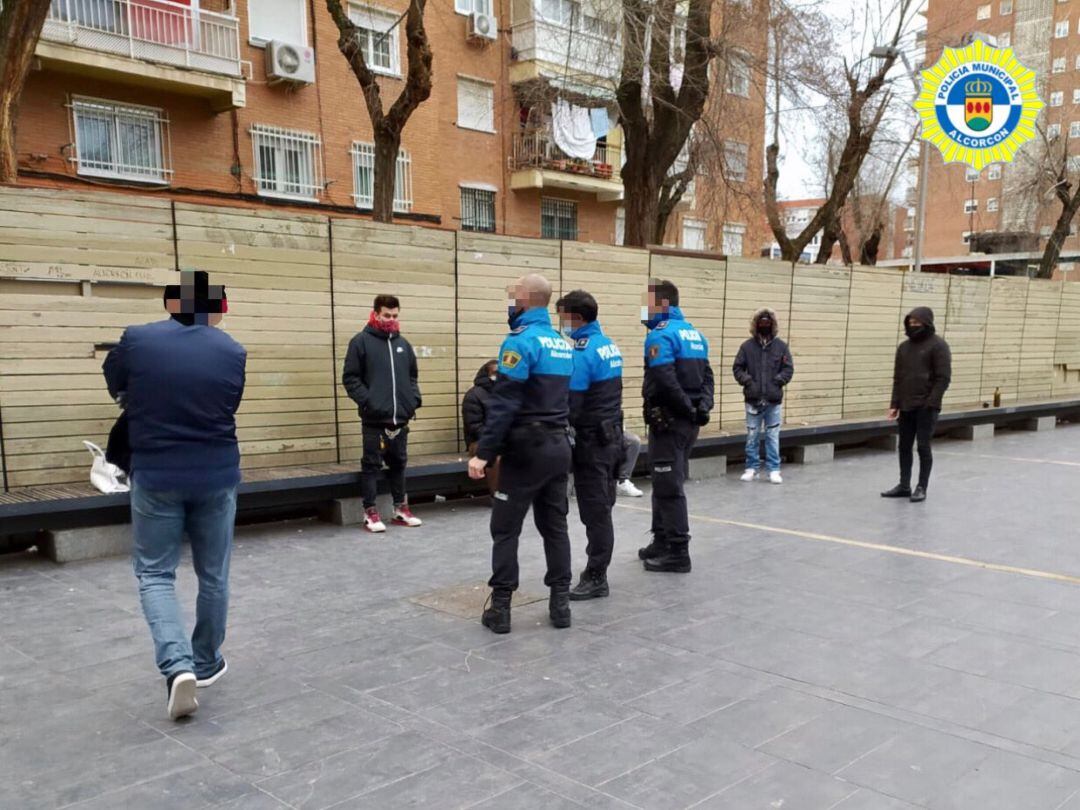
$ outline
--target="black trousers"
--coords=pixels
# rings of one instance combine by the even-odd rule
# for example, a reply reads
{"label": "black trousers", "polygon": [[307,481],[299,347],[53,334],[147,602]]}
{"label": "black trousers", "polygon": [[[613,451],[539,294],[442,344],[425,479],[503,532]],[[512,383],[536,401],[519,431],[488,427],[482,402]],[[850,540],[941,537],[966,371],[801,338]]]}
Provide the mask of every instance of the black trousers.
{"label": "black trousers", "polygon": [[382,427],[363,425],[362,430],[363,453],[361,463],[361,492],[365,508],[375,506],[379,476],[385,461],[388,471],[388,479],[394,505],[406,502],[405,475],[407,456],[408,427],[403,427],[392,439]]}
{"label": "black trousers", "polygon": [[569,440],[565,432],[535,431],[518,439],[512,433],[510,443],[501,459],[499,490],[494,495],[490,526],[493,541],[491,589],[513,591],[519,586],[518,542],[525,517],[531,505],[535,524],[543,540],[547,566],[547,574],[544,581],[548,587],[569,586],[572,578],[570,542],[567,527],[568,499],[568,478],[571,465],[571,450]]}
{"label": "black trousers", "polygon": [[684,486],[689,476],[689,461],[691,452],[700,429],[687,420],[677,419],[668,428],[660,430],[653,428],[649,429],[649,461],[652,484],[652,530],[654,539],[674,543],[688,543],[690,539],[687,507]]}
{"label": "black trousers", "polygon": [[933,463],[931,443],[939,413],[938,409],[923,407],[917,409],[900,412],[898,420],[899,428],[899,443],[900,484],[910,487],[913,467],[913,444],[917,443],[919,459],[919,475],[918,484],[924,488],[928,486]]}
{"label": "black trousers", "polygon": [[605,445],[595,433],[579,433],[573,455],[574,484],[580,518],[586,529],[587,541],[588,569],[599,574],[605,573],[611,561],[614,542],[612,510],[616,500],[616,487],[623,451],[621,431],[616,431],[617,435]]}

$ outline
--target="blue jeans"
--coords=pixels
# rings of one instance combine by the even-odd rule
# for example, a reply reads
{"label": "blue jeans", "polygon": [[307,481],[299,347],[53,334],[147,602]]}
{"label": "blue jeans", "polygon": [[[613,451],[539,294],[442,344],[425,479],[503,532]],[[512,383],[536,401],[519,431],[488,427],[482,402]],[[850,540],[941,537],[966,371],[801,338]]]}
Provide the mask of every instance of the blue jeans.
{"label": "blue jeans", "polygon": [[[131,510],[134,539],[133,566],[138,582],[142,608],[153,637],[157,667],[165,678],[182,671],[194,672],[197,678],[209,677],[221,663],[220,647],[225,638],[228,601],[228,577],[236,504],[237,487],[200,492],[149,490],[138,486],[137,473],[131,489]],[[185,531],[190,539],[193,563],[199,582],[194,633],[188,640],[175,593],[175,578]]]}
{"label": "blue jeans", "polygon": [[766,467],[768,472],[779,471],[781,462],[779,448],[780,429],[782,418],[782,405],[753,406],[747,403],[746,408],[747,434],[746,447],[746,469],[758,469],[760,462],[759,444],[764,435],[766,453]]}

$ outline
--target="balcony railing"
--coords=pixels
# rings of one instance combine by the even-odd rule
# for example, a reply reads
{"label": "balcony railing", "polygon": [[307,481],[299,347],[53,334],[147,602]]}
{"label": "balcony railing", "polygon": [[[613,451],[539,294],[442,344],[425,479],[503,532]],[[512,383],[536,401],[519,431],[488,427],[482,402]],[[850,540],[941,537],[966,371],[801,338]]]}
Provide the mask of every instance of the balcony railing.
{"label": "balcony railing", "polygon": [[234,76],[241,76],[238,18],[165,0],[53,0],[41,36],[43,40],[75,45],[92,50],[122,55],[137,59]]}
{"label": "balcony railing", "polygon": [[598,144],[591,160],[584,160],[569,157],[558,148],[548,131],[542,130],[533,130],[514,134],[513,141],[513,154],[511,158],[511,170],[531,168],[551,170],[588,176],[606,180],[618,180],[621,166],[621,151],[618,147]]}
{"label": "balcony railing", "polygon": [[570,76],[598,77],[612,81],[617,79],[621,66],[621,42],[617,39],[578,30],[542,19],[532,19],[514,23],[512,27],[512,43],[518,61],[543,61],[563,68]]}

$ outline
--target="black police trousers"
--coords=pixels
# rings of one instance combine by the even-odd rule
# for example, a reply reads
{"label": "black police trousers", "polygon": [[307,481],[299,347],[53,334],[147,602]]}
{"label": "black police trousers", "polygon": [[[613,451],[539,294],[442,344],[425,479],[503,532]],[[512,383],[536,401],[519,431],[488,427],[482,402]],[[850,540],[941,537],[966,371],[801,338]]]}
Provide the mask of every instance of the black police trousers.
{"label": "black police trousers", "polygon": [[406,502],[405,473],[407,458],[408,427],[402,427],[395,437],[390,438],[383,427],[362,425],[361,493],[365,509],[376,505],[378,479],[385,461],[388,471],[388,479],[394,505]]}
{"label": "black police trousers", "polygon": [[616,430],[611,442],[603,443],[600,436],[593,432],[579,432],[573,454],[574,486],[580,518],[586,529],[587,541],[588,570],[600,574],[605,573],[611,561],[614,542],[612,510],[616,500],[616,485],[623,452],[621,431]]}
{"label": "black police trousers", "polygon": [[571,462],[571,447],[565,431],[535,428],[530,431],[513,429],[501,462],[499,489],[494,495],[490,526],[493,541],[492,574],[489,585],[493,590],[514,591],[519,584],[518,543],[525,516],[532,505],[535,524],[543,540],[547,566],[547,574],[544,581],[548,587],[569,586],[572,578],[570,542],[567,527],[568,499],[568,479]]}
{"label": "black police trousers", "polygon": [[700,429],[687,419],[673,419],[665,429],[650,428],[648,448],[652,488],[652,530],[654,539],[671,543],[688,543],[690,539],[687,504],[683,486],[689,476],[689,461],[691,452]]}

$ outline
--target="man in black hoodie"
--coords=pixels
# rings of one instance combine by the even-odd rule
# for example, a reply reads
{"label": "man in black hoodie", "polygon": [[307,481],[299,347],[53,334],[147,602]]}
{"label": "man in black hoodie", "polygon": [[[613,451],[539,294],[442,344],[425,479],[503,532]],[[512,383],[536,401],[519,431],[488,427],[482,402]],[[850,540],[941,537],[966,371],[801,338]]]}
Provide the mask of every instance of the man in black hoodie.
{"label": "man in black hoodie", "polygon": [[393,523],[406,526],[418,526],[422,523],[409,510],[405,488],[408,424],[421,404],[416,355],[412,347],[399,331],[400,302],[394,295],[377,295],[368,322],[363,330],[352,338],[345,357],[342,382],[349,396],[357,404],[362,423],[361,485],[365,511],[365,528],[372,532],[384,532],[386,528],[376,508],[377,483],[384,461],[389,469],[389,480],[394,506]]}
{"label": "man in black hoodie", "polygon": [[[899,345],[896,353],[892,394],[888,418],[899,420],[899,446],[900,480],[898,485],[880,494],[888,498],[908,498],[913,502],[925,501],[932,465],[931,441],[942,404],[942,398],[951,381],[951,352],[945,340],[935,334],[934,312],[929,307],[916,307],[904,318],[904,326],[907,339]],[[917,441],[920,464],[918,484],[912,492],[911,485],[913,462],[912,446]]]}
{"label": "man in black hoodie", "polygon": [[[497,378],[499,359],[492,359],[485,363],[476,373],[473,385],[466,393],[462,401],[462,416],[467,453],[473,457],[487,418],[488,403]],[[486,482],[490,493],[494,495],[498,488],[499,459],[485,469]]]}

